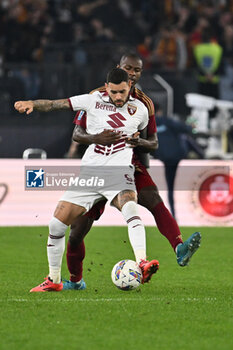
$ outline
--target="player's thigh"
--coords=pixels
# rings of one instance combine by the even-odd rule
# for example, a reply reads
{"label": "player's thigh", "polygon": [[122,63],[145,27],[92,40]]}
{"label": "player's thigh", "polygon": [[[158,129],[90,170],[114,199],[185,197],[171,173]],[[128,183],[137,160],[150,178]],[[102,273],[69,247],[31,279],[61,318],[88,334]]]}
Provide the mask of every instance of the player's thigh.
{"label": "player's thigh", "polygon": [[90,230],[95,220],[97,220],[100,218],[104,211],[107,200],[103,199],[94,204],[92,208],[87,212],[83,215],[76,218],[72,223],[69,237],[69,241],[75,242],[77,244],[81,242]]}
{"label": "player's thigh", "polygon": [[162,202],[162,198],[160,197],[158,189],[156,185],[147,170],[144,165],[140,164],[136,167],[135,174],[134,173],[135,179],[135,184],[137,189],[138,197],[138,203],[143,206],[147,208],[148,210],[152,210],[158,203]]}
{"label": "player's thigh", "polygon": [[70,241],[81,242],[90,230],[93,224],[94,221],[95,220],[85,215],[84,215],[76,218],[73,222],[71,226],[70,234],[69,235],[69,239]]}
{"label": "player's thigh", "polygon": [[67,225],[70,225],[75,219],[77,217],[84,214],[86,210],[84,207],[80,206],[70,202],[63,201],[59,201],[56,208],[54,213],[54,217],[55,217],[62,222]]}
{"label": "player's thigh", "polygon": [[[90,210],[96,202],[102,199],[103,197],[100,193],[96,192],[88,191],[83,190],[83,191],[79,190],[81,191],[66,191],[62,196],[59,201],[63,203],[66,202],[70,203],[70,211],[69,224],[72,224],[76,218],[77,217],[84,214],[85,212]],[[77,210],[77,208],[82,208],[82,210]],[[60,216],[63,213],[59,213]]]}
{"label": "player's thigh", "polygon": [[150,186],[141,188],[139,193],[138,194],[138,203],[149,210],[151,210],[158,204],[163,201],[159,194],[158,190],[156,185],[152,185],[154,186]]}
{"label": "player's thigh", "polygon": [[132,201],[137,202],[137,195],[136,191],[130,190],[124,190],[120,192],[119,192],[114,198],[111,203],[111,205],[115,206],[117,209],[121,210],[125,203]]}

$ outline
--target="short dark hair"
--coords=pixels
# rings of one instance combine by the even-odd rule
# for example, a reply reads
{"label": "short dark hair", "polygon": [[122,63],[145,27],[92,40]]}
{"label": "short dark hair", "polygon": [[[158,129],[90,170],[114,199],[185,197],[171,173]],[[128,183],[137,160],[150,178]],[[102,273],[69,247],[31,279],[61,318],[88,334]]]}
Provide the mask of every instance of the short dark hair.
{"label": "short dark hair", "polygon": [[121,57],[120,60],[120,65],[121,65],[123,61],[127,58],[131,58],[133,59],[142,61],[142,58],[134,51],[129,51],[125,52]]}
{"label": "short dark hair", "polygon": [[128,82],[129,80],[129,78],[127,72],[120,68],[113,68],[112,70],[108,72],[107,77],[107,83],[112,82],[110,83],[119,84],[122,82]]}

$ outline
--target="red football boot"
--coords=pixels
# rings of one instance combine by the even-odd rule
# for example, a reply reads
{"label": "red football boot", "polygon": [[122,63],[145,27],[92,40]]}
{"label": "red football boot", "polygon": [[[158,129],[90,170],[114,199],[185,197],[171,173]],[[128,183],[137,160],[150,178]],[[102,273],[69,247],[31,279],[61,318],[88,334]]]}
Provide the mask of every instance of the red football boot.
{"label": "red football boot", "polygon": [[50,277],[46,277],[44,282],[41,284],[31,289],[30,292],[46,292],[57,291],[61,291],[63,288],[63,283],[61,282],[58,284],[53,283],[49,278]]}
{"label": "red football boot", "polygon": [[154,274],[158,271],[159,267],[159,262],[156,260],[150,260],[152,261],[145,260],[141,260],[139,267],[140,267],[142,271],[143,277],[142,283],[146,283],[149,282],[153,274]]}

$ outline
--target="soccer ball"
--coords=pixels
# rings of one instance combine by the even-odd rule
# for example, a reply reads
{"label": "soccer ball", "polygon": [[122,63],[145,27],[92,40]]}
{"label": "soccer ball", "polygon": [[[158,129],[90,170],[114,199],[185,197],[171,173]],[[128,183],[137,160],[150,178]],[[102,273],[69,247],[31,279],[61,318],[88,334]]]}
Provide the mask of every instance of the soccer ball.
{"label": "soccer ball", "polygon": [[119,261],[113,268],[111,273],[111,277],[113,282],[115,286],[122,290],[126,291],[135,289],[141,284],[142,280],[142,272],[140,268],[136,262],[131,260],[126,259],[126,260]]}

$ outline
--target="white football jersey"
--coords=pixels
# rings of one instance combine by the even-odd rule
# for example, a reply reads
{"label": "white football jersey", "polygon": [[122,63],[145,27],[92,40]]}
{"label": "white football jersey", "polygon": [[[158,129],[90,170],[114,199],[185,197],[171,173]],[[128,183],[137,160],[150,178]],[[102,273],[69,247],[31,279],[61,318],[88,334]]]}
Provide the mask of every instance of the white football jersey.
{"label": "white football jersey", "polygon": [[[147,126],[149,117],[148,110],[140,100],[130,97],[128,101],[121,107],[117,107],[112,103],[110,101],[108,94],[97,91],[92,94],[87,94],[70,97],[69,99],[71,106],[74,111],[81,110],[85,110],[87,114],[86,124],[87,126],[86,130],[88,134],[95,134],[100,133],[105,129],[121,131],[123,135],[131,136],[139,130],[143,130]],[[82,159],[82,165],[130,165],[132,162],[132,156],[133,150],[126,144],[124,140],[122,140],[117,143],[107,146],[92,144],[88,147]]]}

